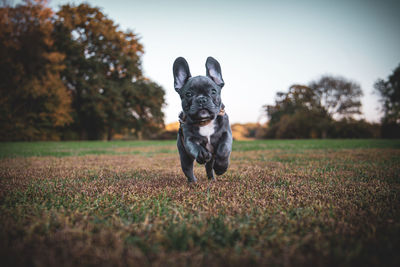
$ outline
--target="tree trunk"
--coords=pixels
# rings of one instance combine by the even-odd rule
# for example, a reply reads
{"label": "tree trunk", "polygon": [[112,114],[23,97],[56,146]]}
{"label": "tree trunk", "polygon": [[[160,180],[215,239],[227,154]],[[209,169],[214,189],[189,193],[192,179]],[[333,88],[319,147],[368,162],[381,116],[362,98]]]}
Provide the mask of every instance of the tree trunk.
{"label": "tree trunk", "polygon": [[113,130],[112,127],[108,127],[107,136],[107,141],[111,141],[112,139]]}

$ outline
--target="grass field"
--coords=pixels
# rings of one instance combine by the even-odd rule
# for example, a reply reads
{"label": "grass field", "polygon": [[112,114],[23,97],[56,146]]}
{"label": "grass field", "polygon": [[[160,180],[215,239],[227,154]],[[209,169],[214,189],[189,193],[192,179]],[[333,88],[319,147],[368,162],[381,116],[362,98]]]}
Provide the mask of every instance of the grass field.
{"label": "grass field", "polygon": [[195,171],[200,183],[189,187],[180,169],[176,146],[174,141],[112,142],[58,142],[0,143],[0,257],[2,266],[127,266],[245,266],[249,265],[296,266],[400,266],[400,140],[274,140],[270,141],[250,141],[234,143],[230,169],[213,183],[207,181],[203,166],[197,165]]}

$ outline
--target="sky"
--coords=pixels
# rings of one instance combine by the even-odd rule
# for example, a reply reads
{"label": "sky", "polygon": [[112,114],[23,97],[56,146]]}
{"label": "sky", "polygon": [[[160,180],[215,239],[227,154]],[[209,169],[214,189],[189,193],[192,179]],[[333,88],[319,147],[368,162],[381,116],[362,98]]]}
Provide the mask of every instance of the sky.
{"label": "sky", "polygon": [[[139,36],[145,51],[142,61],[144,75],[163,86],[166,92],[166,105],[164,109],[166,123],[177,121],[179,111],[181,110],[180,99],[173,86],[172,64],[177,57],[182,56],[188,61],[192,76],[205,75],[205,61],[209,55],[219,60],[225,85],[222,91],[222,99],[230,118],[231,123],[264,122],[266,118],[262,106],[268,104],[274,104],[275,94],[279,91],[287,91],[291,84],[306,84],[326,74],[341,76],[359,82],[365,94],[362,99],[364,118],[372,122],[378,122],[382,114],[377,94],[373,94],[373,84],[379,78],[386,79],[400,63],[400,1],[355,1],[351,0],[319,1],[265,1],[249,0],[245,1],[225,0],[180,1],[130,0],[88,0],[90,4],[99,7],[124,30],[130,29]],[[78,4],[83,1],[51,0],[50,4],[56,11],[59,5],[69,2]]]}

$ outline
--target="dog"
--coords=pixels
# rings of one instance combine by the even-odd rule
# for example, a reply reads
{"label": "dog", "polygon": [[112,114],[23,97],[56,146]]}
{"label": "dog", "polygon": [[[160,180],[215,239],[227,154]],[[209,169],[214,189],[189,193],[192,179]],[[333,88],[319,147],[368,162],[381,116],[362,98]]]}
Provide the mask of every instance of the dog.
{"label": "dog", "polygon": [[179,116],[180,126],[178,133],[177,144],[181,163],[181,167],[189,183],[196,183],[197,180],[193,172],[193,164],[195,159],[199,164],[205,164],[206,173],[209,180],[215,180],[214,174],[221,175],[227,171],[229,165],[232,146],[232,134],[228,116],[225,112],[224,105],[221,100],[221,90],[224,85],[224,81],[222,77],[220,64],[212,57],[208,57],[206,61],[206,76],[201,76],[191,77],[188,62],[182,57],[178,57],[173,64],[174,87],[181,99],[182,111]]}

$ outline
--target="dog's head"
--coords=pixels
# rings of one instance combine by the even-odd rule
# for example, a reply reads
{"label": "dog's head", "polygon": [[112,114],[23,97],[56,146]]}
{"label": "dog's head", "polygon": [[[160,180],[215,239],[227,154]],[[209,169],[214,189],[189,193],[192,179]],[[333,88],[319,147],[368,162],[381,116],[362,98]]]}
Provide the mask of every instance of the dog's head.
{"label": "dog's head", "polygon": [[181,98],[182,108],[187,117],[187,119],[193,123],[199,123],[210,120],[215,119],[221,109],[222,102],[221,101],[221,90],[224,85],[222,77],[220,65],[217,60],[211,57],[208,57],[206,63],[206,76],[201,76],[191,77],[189,67],[187,62],[184,58],[180,57],[175,60],[173,65],[174,85],[175,89],[179,94]]}

